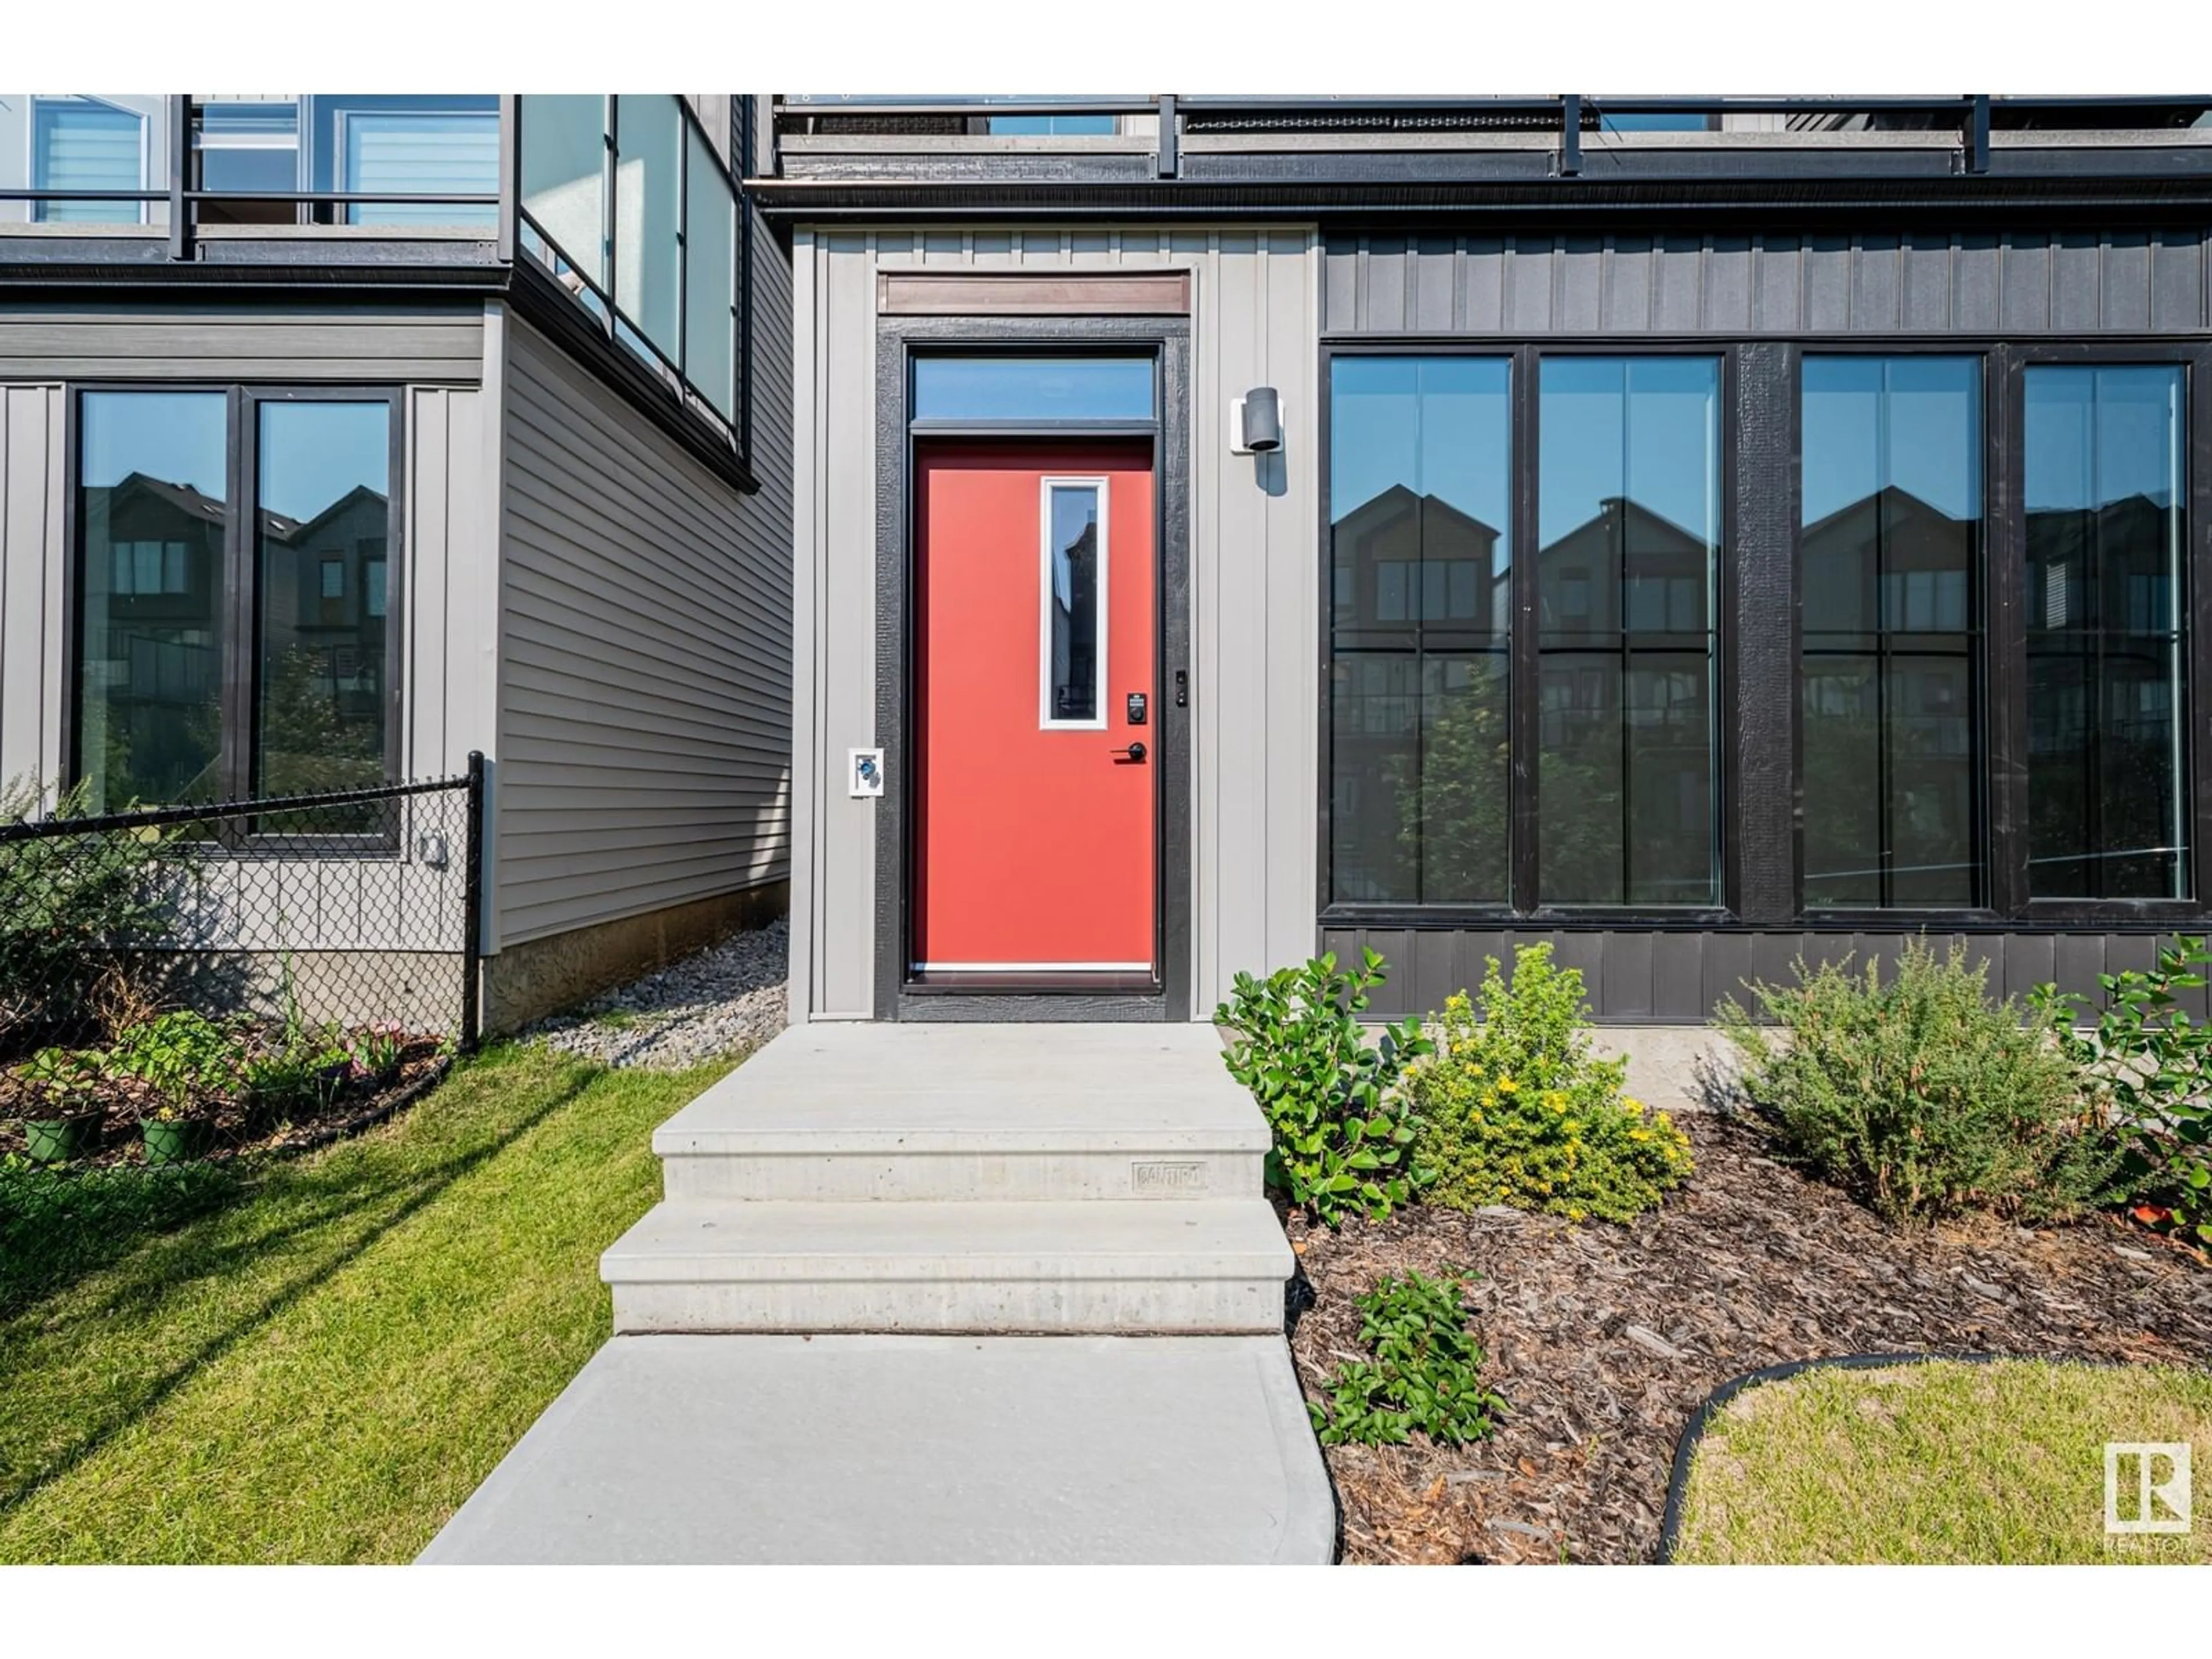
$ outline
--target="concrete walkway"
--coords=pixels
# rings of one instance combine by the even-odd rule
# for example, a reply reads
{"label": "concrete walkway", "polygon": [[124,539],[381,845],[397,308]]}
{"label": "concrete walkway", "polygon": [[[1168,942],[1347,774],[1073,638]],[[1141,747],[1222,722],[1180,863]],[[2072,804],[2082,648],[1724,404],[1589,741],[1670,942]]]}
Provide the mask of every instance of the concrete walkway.
{"label": "concrete walkway", "polygon": [[1250,1098],[1227,1075],[1208,1026],[848,1024],[788,1030],[656,1132],[667,1198],[605,1255],[617,1333],[425,1553],[437,1562],[1327,1562],[1334,1552],[1335,1505],[1282,1334],[1283,1290],[1294,1261],[1260,1188],[1267,1131]]}

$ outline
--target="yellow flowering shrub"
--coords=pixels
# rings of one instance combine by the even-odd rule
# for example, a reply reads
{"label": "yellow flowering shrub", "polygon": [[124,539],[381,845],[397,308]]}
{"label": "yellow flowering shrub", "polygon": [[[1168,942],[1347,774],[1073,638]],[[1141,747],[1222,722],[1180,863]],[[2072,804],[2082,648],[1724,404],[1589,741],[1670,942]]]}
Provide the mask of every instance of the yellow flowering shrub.
{"label": "yellow flowering shrub", "polygon": [[1465,992],[1450,996],[1442,1013],[1433,1055],[1408,1069],[1406,1082],[1416,1116],[1415,1174],[1427,1200],[1464,1211],[1497,1204],[1584,1218],[1626,1221],[1656,1205],[1692,1171],[1688,1139],[1664,1111],[1655,1112],[1625,1093],[1626,1062],[1592,1054],[1581,973],[1553,964],[1549,944],[1519,949],[1510,985],[1496,957],[1490,958],[1480,993],[1480,1012]]}

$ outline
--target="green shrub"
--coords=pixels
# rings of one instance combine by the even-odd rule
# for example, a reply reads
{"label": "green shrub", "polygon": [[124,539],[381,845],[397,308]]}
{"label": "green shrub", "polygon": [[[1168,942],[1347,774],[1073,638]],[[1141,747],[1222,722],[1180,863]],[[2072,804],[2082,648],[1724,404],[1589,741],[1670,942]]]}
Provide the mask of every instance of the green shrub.
{"label": "green shrub", "polygon": [[1369,1004],[1368,990],[1385,979],[1382,957],[1370,949],[1357,973],[1341,973],[1332,953],[1261,980],[1239,972],[1230,1000],[1217,1007],[1214,1022],[1234,1034],[1224,1054],[1229,1071],[1254,1093],[1273,1132],[1265,1170],[1267,1184],[1333,1229],[1353,1212],[1380,1220],[1412,1197],[1407,1152],[1413,1134],[1398,1081],[1407,1059],[1429,1050],[1417,1019],[1387,1028],[1372,1044],[1357,1017]]}
{"label": "green shrub", "polygon": [[[0,1060],[53,1037],[81,1037],[94,1031],[103,981],[124,967],[118,951],[161,932],[168,908],[155,868],[167,839],[165,830],[48,836],[0,843]],[[27,780],[18,779],[0,787],[0,825],[22,822],[37,810],[40,793]],[[59,819],[82,816],[86,795],[82,787],[63,796],[51,816]]]}
{"label": "green shrub", "polygon": [[1625,1222],[1656,1205],[1692,1168],[1687,1138],[1664,1112],[1651,1114],[1623,1091],[1626,1062],[1592,1054],[1581,974],[1555,967],[1548,944],[1521,947],[1509,986],[1498,958],[1490,957],[1480,990],[1481,1018],[1463,992],[1446,1000],[1436,1056],[1409,1073],[1408,1085],[1419,1121],[1416,1157],[1431,1200],[1458,1210],[1498,1205]]}
{"label": "green shrub", "polygon": [[2100,1109],[2102,1117],[2131,1139],[2127,1170],[2145,1193],[2166,1201],[2180,1227],[2212,1243],[2212,1025],[2193,1021],[2178,1005],[2177,990],[2201,988],[2207,981],[2197,969],[2212,960],[2203,938],[2184,937],[2160,948],[2154,969],[2098,976],[2106,1001],[2094,1028],[2083,1032],[2075,1027],[2088,1000],[2047,983],[2038,988],[2033,998],[2041,1015],[2051,1020],[2060,1047],[2079,1070],[2083,1087]]}
{"label": "green shrub", "polygon": [[123,1031],[106,1058],[110,1074],[136,1079],[149,1085],[160,1097],[161,1103],[150,1115],[165,1119],[185,1115],[240,1088],[248,1056],[244,1033],[236,1023],[216,1022],[194,1012],[177,1010]]}
{"label": "green shrub", "polygon": [[1460,1444],[1489,1434],[1505,1402],[1480,1386],[1478,1373],[1485,1355],[1467,1330],[1462,1281],[1455,1276],[1436,1281],[1411,1271],[1402,1279],[1389,1278],[1357,1303],[1364,1316],[1359,1339],[1375,1355],[1373,1361],[1346,1361],[1325,1384],[1326,1398],[1308,1406],[1316,1432],[1322,1443],[1403,1443],[1416,1431],[1441,1443]]}
{"label": "green shrub", "polygon": [[1717,1010],[1716,1023],[1741,1055],[1743,1092],[1776,1130],[1784,1153],[1894,1221],[1923,1221],[1974,1208],[2035,1219],[2058,1219],[2124,1194],[2126,1146],[2084,1096],[2051,1007],[1989,1000],[1985,966],[1968,962],[1962,944],[1940,959],[1924,941],[1910,941],[1887,978],[1873,962],[1856,973],[1840,964],[1796,965],[1795,986],[1753,985],[1753,998],[1780,1031],[1765,1030],[1732,998]]}

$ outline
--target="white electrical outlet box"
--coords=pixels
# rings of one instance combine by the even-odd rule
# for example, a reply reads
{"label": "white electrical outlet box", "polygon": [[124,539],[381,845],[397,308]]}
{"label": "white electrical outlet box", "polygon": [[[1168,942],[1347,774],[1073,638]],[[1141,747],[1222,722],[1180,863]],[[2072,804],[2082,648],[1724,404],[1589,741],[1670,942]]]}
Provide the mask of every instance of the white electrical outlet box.
{"label": "white electrical outlet box", "polygon": [[848,751],[848,795],[853,798],[880,797],[884,792],[883,751],[879,749],[855,749]]}

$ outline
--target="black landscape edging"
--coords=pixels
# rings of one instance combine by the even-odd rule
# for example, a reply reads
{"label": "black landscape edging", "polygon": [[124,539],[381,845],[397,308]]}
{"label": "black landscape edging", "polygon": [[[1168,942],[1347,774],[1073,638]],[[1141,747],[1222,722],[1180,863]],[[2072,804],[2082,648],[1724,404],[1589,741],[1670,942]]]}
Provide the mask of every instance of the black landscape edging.
{"label": "black landscape edging", "polygon": [[2084,1359],[1941,1350],[1899,1352],[1856,1354],[1790,1362],[1762,1368],[1731,1379],[1709,1395],[1692,1415],[1678,1439],[1668,1481],[1656,1563],[1671,1565],[1679,1539],[1684,1491],[1694,1453],[1712,1419],[1736,1396],[1752,1388],[1820,1369],[1862,1370],[1935,1362],[1982,1364],[2008,1360],[2100,1365],[2114,1362]]}

